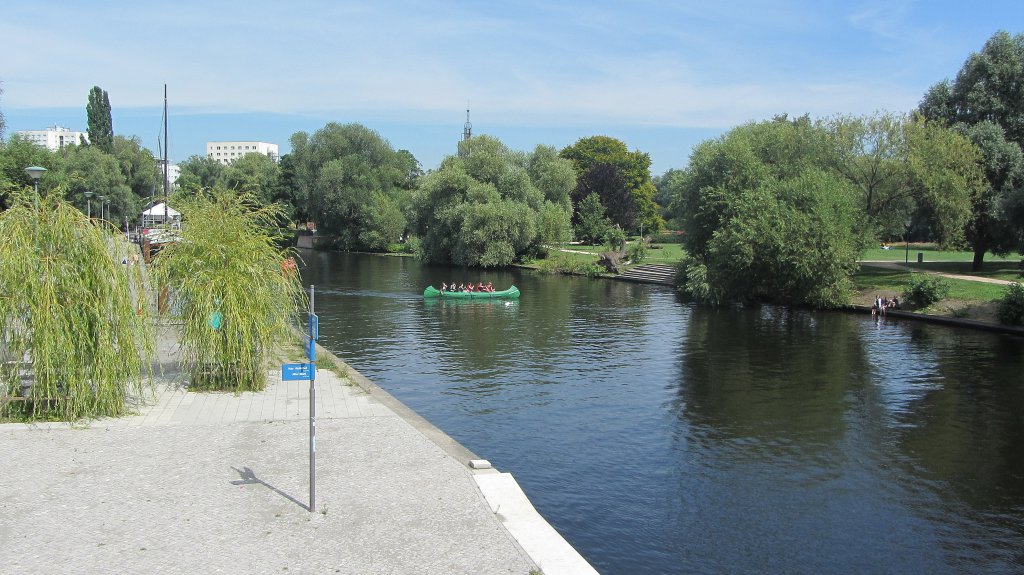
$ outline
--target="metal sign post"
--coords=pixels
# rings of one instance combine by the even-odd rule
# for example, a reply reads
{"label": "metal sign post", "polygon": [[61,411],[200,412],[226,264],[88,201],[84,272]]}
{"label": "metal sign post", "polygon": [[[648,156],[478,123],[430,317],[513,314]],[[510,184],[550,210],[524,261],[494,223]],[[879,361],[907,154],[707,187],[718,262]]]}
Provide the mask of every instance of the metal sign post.
{"label": "metal sign post", "polygon": [[307,356],[310,363],[309,386],[309,409],[310,413],[309,428],[309,488],[310,492],[309,499],[309,511],[313,512],[315,508],[315,473],[316,451],[316,423],[315,390],[314,384],[315,378],[316,342],[318,335],[318,320],[314,312],[314,287],[311,283],[310,289],[309,324],[309,344]]}
{"label": "metal sign post", "polygon": [[[282,364],[282,370],[281,375],[282,381],[290,381],[309,380],[309,500],[308,511],[313,512],[315,508],[315,492],[316,432],[315,373],[316,349],[316,342],[319,337],[319,327],[318,316],[313,312],[314,306],[314,286],[310,285],[310,306],[308,316],[308,330],[306,346],[306,352],[308,363],[288,364]],[[217,322],[219,327],[220,318],[218,312]]]}

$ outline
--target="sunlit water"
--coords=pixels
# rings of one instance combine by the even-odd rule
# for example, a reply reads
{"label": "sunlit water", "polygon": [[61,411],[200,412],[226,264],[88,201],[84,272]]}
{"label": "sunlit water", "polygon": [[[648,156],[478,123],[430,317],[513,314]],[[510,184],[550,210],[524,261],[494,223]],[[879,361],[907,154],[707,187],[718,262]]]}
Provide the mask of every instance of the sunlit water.
{"label": "sunlit water", "polygon": [[[487,272],[421,265],[412,259],[306,252],[305,282],[316,284],[316,307],[321,319],[321,343],[470,449],[516,477],[539,511],[602,573],[1024,573],[1024,339],[866,316],[773,308],[710,310],[681,304],[669,288],[514,271]],[[420,297],[425,285],[482,279],[502,288],[514,282],[524,294],[518,302],[437,302]]]}

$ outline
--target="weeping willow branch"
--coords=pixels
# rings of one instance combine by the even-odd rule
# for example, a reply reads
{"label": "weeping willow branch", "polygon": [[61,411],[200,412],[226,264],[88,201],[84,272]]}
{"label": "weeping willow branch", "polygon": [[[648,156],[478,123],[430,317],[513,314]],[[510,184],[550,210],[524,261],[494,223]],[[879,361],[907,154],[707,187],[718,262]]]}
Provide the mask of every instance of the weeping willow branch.
{"label": "weeping willow branch", "polygon": [[86,417],[124,415],[128,396],[142,394],[155,348],[140,267],[120,264],[130,247],[120,234],[106,224],[96,224],[62,198],[61,189],[36,199],[31,191],[15,193],[11,208],[0,214],[0,361],[0,416],[24,415],[31,419],[45,418],[71,421]]}
{"label": "weeping willow branch", "polygon": [[283,215],[280,206],[259,205],[247,194],[239,195],[222,189],[190,198],[180,206],[184,222],[180,241],[164,248],[156,259],[155,272],[160,284],[170,287],[171,309],[178,313],[182,322],[182,361],[190,379],[189,386],[194,389],[243,391],[264,389],[267,363],[275,345],[290,338],[304,296],[297,273],[282,268],[282,261],[291,255],[291,250],[278,249],[275,223]]}

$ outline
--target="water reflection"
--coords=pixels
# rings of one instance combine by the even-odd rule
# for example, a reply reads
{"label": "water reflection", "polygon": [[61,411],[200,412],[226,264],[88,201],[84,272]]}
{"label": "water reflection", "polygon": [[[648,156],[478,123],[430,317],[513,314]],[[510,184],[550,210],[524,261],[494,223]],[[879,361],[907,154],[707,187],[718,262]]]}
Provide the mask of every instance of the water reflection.
{"label": "water reflection", "polygon": [[[1019,544],[1024,538],[1024,377],[1023,340],[888,319],[768,307],[716,310],[686,307],[664,288],[508,270],[481,274],[457,268],[425,267],[409,259],[309,253],[304,278],[317,284],[322,336],[327,346],[462,443],[515,475],[537,507],[602,573],[798,573],[1011,572],[1024,570]],[[498,286],[518,285],[524,295],[518,302],[424,301],[420,294],[426,285],[470,277],[471,272]]]}

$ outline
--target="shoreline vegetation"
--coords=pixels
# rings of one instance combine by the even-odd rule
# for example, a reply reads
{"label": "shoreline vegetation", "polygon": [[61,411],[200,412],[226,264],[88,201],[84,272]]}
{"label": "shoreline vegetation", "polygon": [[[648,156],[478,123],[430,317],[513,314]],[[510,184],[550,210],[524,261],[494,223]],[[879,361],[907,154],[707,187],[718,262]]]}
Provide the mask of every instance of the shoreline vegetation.
{"label": "shoreline vegetation", "polygon": [[[931,243],[910,243],[903,246],[869,249],[858,261],[858,270],[852,275],[853,289],[845,308],[871,307],[876,298],[903,297],[912,279],[923,274],[940,277],[948,288],[948,293],[930,305],[912,310],[914,314],[959,319],[1002,326],[997,316],[999,300],[1004,297],[1011,282],[1024,283],[1022,263],[1024,259],[1017,255],[998,256],[987,254],[984,270],[970,271],[973,252],[943,250]],[[609,273],[597,265],[598,257],[611,249],[608,245],[587,245],[573,242],[550,247],[546,256],[525,260],[515,266],[550,273],[614,279],[620,274]],[[685,257],[685,251],[679,243],[660,243],[650,242],[642,261],[630,261],[623,265],[623,271],[642,264],[678,265]],[[387,256],[412,256],[408,253],[367,252]],[[639,238],[629,238],[626,246],[638,243]],[[919,253],[922,261],[918,263]]]}

